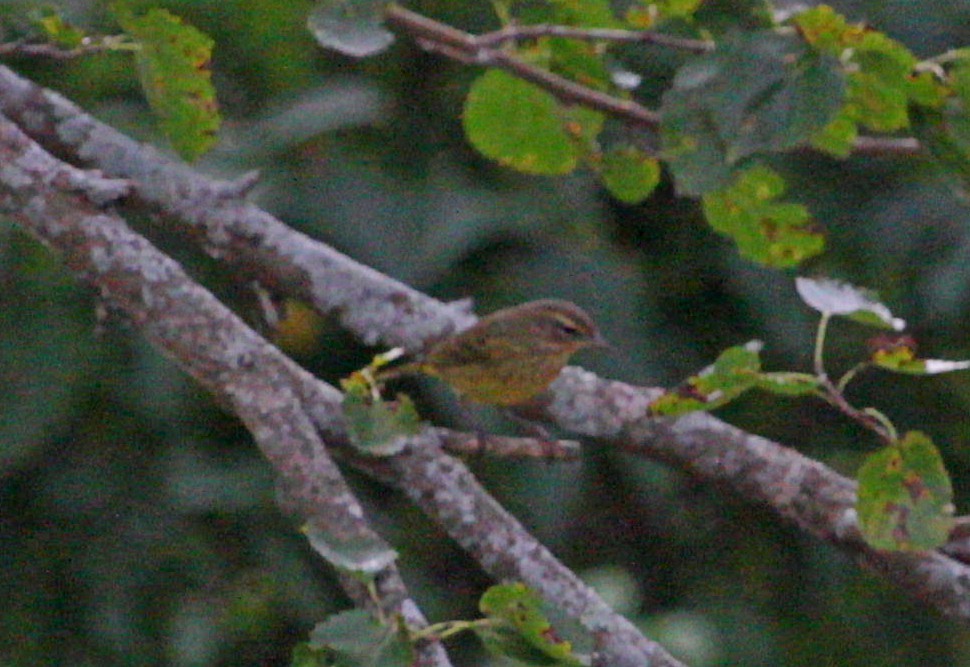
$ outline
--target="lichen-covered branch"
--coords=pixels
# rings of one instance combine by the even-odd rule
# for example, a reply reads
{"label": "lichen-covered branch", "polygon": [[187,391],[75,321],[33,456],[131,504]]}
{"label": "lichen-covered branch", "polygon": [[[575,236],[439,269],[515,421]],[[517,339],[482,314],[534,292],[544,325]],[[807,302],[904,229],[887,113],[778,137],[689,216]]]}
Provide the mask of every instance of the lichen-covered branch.
{"label": "lichen-covered branch", "polygon": [[[282,494],[288,506],[334,538],[367,542],[380,541],[363,519],[362,509],[344,484],[315,427],[348,455],[339,392],[303,371],[184,274],[180,267],[128,228],[120,218],[99,209],[80,191],[100,193],[105,201],[125,193],[126,184],[62,165],[31,143],[14,125],[0,118],[0,161],[8,167],[0,174],[0,209],[58,252],[78,275],[98,288],[107,304],[125,314],[147,337],[201,383],[225,400],[248,426],[265,454],[280,474]],[[506,535],[511,544],[529,544],[531,553],[516,553],[504,567],[488,568],[498,578],[518,578],[541,591],[571,593],[573,614],[587,614],[601,646],[605,665],[678,665],[659,646],[645,639],[629,622],[612,612],[599,597],[558,561],[496,504],[478,484],[469,491],[435,471],[448,469],[467,482],[473,478],[460,462],[441,453],[442,441],[455,436],[440,429],[430,429],[410,447],[427,466],[409,466],[410,456],[401,457],[400,468],[413,471],[408,477],[410,489],[432,489],[462,507],[491,508],[495,515],[477,527]],[[386,612],[401,612],[411,624],[420,627],[425,621],[414,603],[409,599],[393,564],[386,564],[377,579]],[[422,643],[421,665],[448,665],[439,644]],[[340,580],[359,604],[370,602],[362,586],[351,576]],[[358,457],[359,466],[381,460]],[[543,562],[541,573],[534,565]]]}
{"label": "lichen-covered branch", "polygon": [[[366,545],[375,562],[361,564],[374,573],[384,614],[403,614],[410,623],[420,627],[426,622],[415,604],[409,600],[393,561],[393,552],[368,525],[361,506],[350,491],[328,453],[297,391],[302,383],[314,381],[334,424],[340,423],[340,392],[318,382],[246,325],[210,293],[190,279],[178,264],[129,229],[121,218],[100,207],[127,191],[128,184],[70,167],[54,159],[26,137],[14,124],[0,117],[0,210],[61,256],[73,272],[98,289],[106,305],[127,317],[148,339],[200,383],[227,403],[246,425],[259,446],[279,474],[281,502],[334,545]],[[421,665],[445,667],[450,664],[439,643],[428,643],[421,646]],[[347,577],[342,580],[349,595],[363,606],[373,601],[359,580]]]}
{"label": "lichen-covered branch", "polygon": [[[232,184],[213,181],[104,126],[56,94],[46,91],[0,67],[0,110],[15,116],[33,137],[115,177],[132,180],[133,197],[181,219],[200,233],[212,253],[254,273],[259,279],[308,302],[323,313],[338,311],[345,326],[368,343],[382,342],[418,350],[427,339],[467,326],[475,319],[463,310],[434,300],[289,228],[232,192]],[[970,569],[940,553],[894,554],[872,550],[858,538],[855,525],[853,483],[828,468],[778,444],[738,430],[709,415],[696,415],[673,421],[649,418],[647,407],[655,391],[604,380],[582,370],[569,367],[551,388],[547,413],[560,427],[592,436],[611,439],[629,452],[664,460],[709,482],[730,486],[744,496],[766,504],[780,516],[850,554],[909,593],[946,612],[970,620]],[[316,425],[327,432],[325,414],[315,416]],[[447,525],[448,517],[434,516],[452,532],[463,527]]]}
{"label": "lichen-covered branch", "polygon": [[605,380],[578,368],[567,368],[554,384],[555,397],[548,410],[560,426],[576,432],[610,438],[630,453],[666,462],[705,481],[733,489],[744,498],[764,504],[802,530],[839,548],[867,567],[884,575],[888,581],[945,613],[970,621],[970,567],[937,551],[899,552],[877,550],[868,545],[859,533],[855,508],[856,484],[821,463],[771,441],[732,426],[704,412],[691,413],[678,419],[649,417],[647,406],[660,392]]}
{"label": "lichen-covered branch", "polygon": [[383,460],[356,459],[356,465],[398,489],[442,525],[451,537],[478,561],[485,571],[497,579],[523,581],[567,615],[577,620],[593,637],[597,651],[593,664],[605,667],[674,667],[680,664],[659,645],[646,639],[630,621],[612,611],[601,598],[571,571],[563,566],[550,551],[533,537],[485,491],[463,463],[419,442],[401,455]]}
{"label": "lichen-covered branch", "polygon": [[475,319],[460,305],[447,306],[289,228],[274,217],[243,198],[252,181],[248,176],[240,183],[210,179],[97,121],[57,93],[43,89],[0,65],[0,111],[16,122],[26,133],[52,153],[72,156],[77,163],[97,167],[107,174],[134,181],[133,197],[189,226],[210,254],[231,264],[269,288],[308,302],[322,312],[338,314],[343,325],[370,345],[381,343],[415,350],[424,342],[471,324]]}

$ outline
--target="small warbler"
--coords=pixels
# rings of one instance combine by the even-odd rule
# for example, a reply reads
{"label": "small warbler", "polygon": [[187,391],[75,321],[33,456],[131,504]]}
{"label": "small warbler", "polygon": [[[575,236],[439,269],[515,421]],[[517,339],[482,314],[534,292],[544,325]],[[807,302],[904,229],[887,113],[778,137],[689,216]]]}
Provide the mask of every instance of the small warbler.
{"label": "small warbler", "polygon": [[421,373],[442,379],[450,385],[464,398],[480,403],[501,406],[521,405],[547,389],[574,353],[586,347],[607,346],[596,325],[585,311],[569,301],[547,299],[529,302],[493,312],[468,329],[434,343],[418,360],[388,371],[386,378],[413,373]]}

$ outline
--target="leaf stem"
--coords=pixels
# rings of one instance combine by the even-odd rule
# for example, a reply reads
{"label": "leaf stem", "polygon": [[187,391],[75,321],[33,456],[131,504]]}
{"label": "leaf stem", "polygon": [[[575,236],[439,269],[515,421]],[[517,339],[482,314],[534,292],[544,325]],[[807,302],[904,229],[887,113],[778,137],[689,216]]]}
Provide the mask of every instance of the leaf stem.
{"label": "leaf stem", "polygon": [[844,414],[873,432],[888,444],[896,443],[897,435],[895,427],[885,415],[874,408],[865,408],[861,410],[851,405],[845,397],[844,390],[849,381],[865,366],[865,362],[858,364],[843,375],[837,384],[833,383],[826,373],[824,362],[824,348],[829,324],[831,320],[831,313],[823,311],[816,334],[813,361],[813,367],[821,388],[820,397]]}
{"label": "leaf stem", "polygon": [[824,365],[824,348],[828,325],[831,319],[831,314],[827,312],[823,312],[819,322],[818,328],[816,333],[813,360],[813,367],[816,374],[820,380],[828,380]]}
{"label": "leaf stem", "polygon": [[484,618],[469,621],[461,620],[446,621],[429,625],[418,630],[412,630],[409,635],[413,641],[425,639],[435,639],[442,640],[465,631],[473,630],[479,627],[488,627],[494,622],[490,619]]}
{"label": "leaf stem", "polygon": [[885,430],[886,435],[890,443],[894,443],[898,441],[898,433],[894,425],[884,413],[873,407],[867,407],[862,410],[862,413],[878,422]]}
{"label": "leaf stem", "polygon": [[836,384],[836,387],[840,393],[844,392],[847,386],[859,373],[870,365],[869,362],[859,362],[843,375]]}

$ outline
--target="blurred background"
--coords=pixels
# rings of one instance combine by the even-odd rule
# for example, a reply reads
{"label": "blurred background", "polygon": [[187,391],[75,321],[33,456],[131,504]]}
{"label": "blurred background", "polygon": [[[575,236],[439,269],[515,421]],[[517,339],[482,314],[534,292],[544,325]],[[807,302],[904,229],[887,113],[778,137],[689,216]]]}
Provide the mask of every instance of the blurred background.
{"label": "blurred background", "polygon": [[[577,362],[606,376],[647,385],[672,385],[711,362],[723,348],[760,337],[770,370],[809,370],[815,320],[794,294],[792,274],[763,269],[739,258],[731,244],[704,225],[697,201],[676,198],[667,181],[647,204],[631,207],[615,203],[586,172],[560,179],[523,176],[489,163],[467,146],[459,123],[464,93],[479,70],[424,53],[404,36],[379,57],[358,62],[317,48],[304,26],[310,3],[273,0],[186,0],[160,3],[215,39],[214,78],[226,120],[218,147],[197,166],[207,174],[230,177],[258,168],[264,176],[253,198],[284,221],[368,264],[444,300],[473,297],[480,313],[536,297],[568,297],[591,312],[613,345],[612,353],[585,353]],[[348,606],[329,569],[274,506],[273,475],[242,426],[122,321],[96,322],[94,298],[45,249],[0,218],[0,665],[289,665],[291,647],[325,616]],[[869,574],[828,546],[798,533],[761,508],[658,464],[617,453],[604,443],[590,442],[580,464],[472,460],[470,464],[501,502],[621,611],[693,667],[724,665],[970,665],[970,632]],[[913,159],[855,158],[845,161],[801,153],[773,164],[789,177],[791,198],[808,205],[829,235],[828,252],[805,269],[875,288],[897,315],[908,320],[926,357],[970,359],[970,209],[941,174]],[[412,592],[432,621],[472,617],[488,579],[436,528],[400,496],[347,471],[375,523],[402,554],[400,564]],[[970,510],[970,373],[916,379],[870,372],[853,384],[850,399],[885,411],[901,429],[924,429],[938,443],[954,480],[961,513]],[[731,423],[777,440],[850,475],[878,441],[815,401],[750,394],[720,414]],[[10,60],[6,63],[134,137],[162,145],[125,54],[61,61]],[[966,0],[834,2],[852,20],[865,20],[927,57],[970,42],[970,3]],[[296,308],[278,342],[303,364],[331,383],[363,364],[373,355],[330,322]],[[248,312],[246,288],[166,226],[132,218],[132,222],[240,312]],[[682,55],[628,50],[616,54],[648,74],[637,95],[654,108]],[[425,0],[408,6],[473,32],[497,27],[488,3]],[[829,367],[836,374],[864,356],[868,331],[840,321],[831,332]],[[56,4],[67,16],[93,32],[114,30],[101,3],[78,0]],[[19,35],[35,3],[0,1],[0,42]],[[455,665],[494,665],[471,639],[453,642]],[[435,401],[440,387],[418,385],[428,417],[447,421],[451,415]]]}

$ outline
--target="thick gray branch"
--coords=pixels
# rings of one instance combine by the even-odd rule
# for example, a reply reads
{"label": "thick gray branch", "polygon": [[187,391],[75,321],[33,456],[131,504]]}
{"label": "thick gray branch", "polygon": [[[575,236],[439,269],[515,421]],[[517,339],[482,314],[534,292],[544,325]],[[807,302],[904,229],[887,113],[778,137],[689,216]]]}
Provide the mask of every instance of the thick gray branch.
{"label": "thick gray branch", "polygon": [[[238,196],[230,196],[231,184],[216,182],[166,159],[91,118],[56,94],[46,91],[0,67],[0,110],[15,116],[38,141],[57,148],[115,177],[132,179],[135,195],[166,212],[180,216],[204,233],[212,253],[256,270],[260,278],[306,300],[322,312],[341,311],[346,327],[364,340],[417,349],[428,339],[468,325],[474,318],[459,310],[423,295],[292,230]],[[938,553],[896,554],[874,551],[857,539],[853,512],[854,483],[787,448],[732,427],[708,415],[696,415],[672,422],[646,416],[652,390],[603,380],[578,368],[569,368],[552,387],[548,413],[562,428],[611,440],[627,450],[666,461],[705,480],[730,486],[745,496],[763,502],[786,519],[851,554],[911,594],[946,612],[970,619],[970,569]],[[449,526],[450,516],[434,517],[455,535],[463,526]],[[324,415],[316,420],[319,427],[327,429]]]}
{"label": "thick gray branch", "polygon": [[[27,138],[16,126],[0,115],[0,210],[64,258],[65,263],[80,277],[98,289],[106,304],[127,316],[146,337],[200,383],[233,407],[279,475],[282,502],[333,545],[363,545],[371,550],[384,613],[402,613],[413,625],[424,625],[424,617],[408,597],[392,559],[394,553],[367,524],[362,509],[335,466],[303,404],[299,388],[311,382],[323,398],[333,424],[340,424],[340,392],[314,379],[246,325],[210,293],[190,279],[176,263],[129,229],[120,218],[93,203],[114,198],[127,184],[81,171],[57,161]],[[449,661],[438,643],[423,644],[419,658],[421,665],[447,667]],[[344,577],[346,591],[361,605],[371,602],[361,582]]]}

